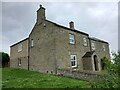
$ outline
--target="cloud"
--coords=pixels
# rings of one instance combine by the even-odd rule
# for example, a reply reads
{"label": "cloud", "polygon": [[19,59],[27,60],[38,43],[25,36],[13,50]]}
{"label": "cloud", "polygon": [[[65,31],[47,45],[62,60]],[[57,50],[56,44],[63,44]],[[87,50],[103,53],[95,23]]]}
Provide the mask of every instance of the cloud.
{"label": "cloud", "polygon": [[120,52],[120,1],[118,4],[118,35],[119,33],[118,38],[118,47]]}
{"label": "cloud", "polygon": [[[46,3],[45,2],[41,2],[42,5],[46,8],[46,15],[47,19],[59,24],[69,27],[69,23],[71,20],[75,22],[75,28],[81,31],[86,32],[90,34],[90,36],[92,36],[108,41],[110,44],[111,51],[117,51],[118,47],[118,21],[117,23],[118,17],[118,12],[117,3],[113,3],[107,2],[103,3],[99,2],[72,2],[70,3],[66,2],[62,3],[53,2],[55,3],[50,2]],[[40,3],[27,3],[23,2],[25,3],[3,3],[2,11],[3,17],[2,16],[3,30],[3,51],[10,53],[9,52],[9,46],[16,42],[21,40],[27,37],[31,31],[36,21],[36,12],[39,7],[39,5]]]}
{"label": "cloud", "polygon": [[93,25],[93,32],[90,34],[93,35],[104,40],[107,40],[109,42],[111,51],[114,52],[118,50],[118,10],[117,3],[102,3],[101,5],[101,3],[95,8],[89,8],[88,10],[90,14],[89,14],[91,18],[89,19],[92,19],[88,21],[92,21],[91,24],[88,25],[94,24]]}
{"label": "cloud", "polygon": [[16,3],[6,2],[8,3],[3,3],[2,8],[2,40],[3,48],[2,46],[3,51],[9,53],[9,46],[27,37],[28,37],[28,35],[30,32],[35,22],[35,13],[30,13],[35,11],[34,10],[33,7],[30,6],[33,6],[33,3]]}

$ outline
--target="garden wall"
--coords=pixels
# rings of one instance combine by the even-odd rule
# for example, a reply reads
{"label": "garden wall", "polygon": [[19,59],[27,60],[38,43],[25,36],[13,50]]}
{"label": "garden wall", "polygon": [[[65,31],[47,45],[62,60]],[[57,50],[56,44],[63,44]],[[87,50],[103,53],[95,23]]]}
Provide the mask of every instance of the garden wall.
{"label": "garden wall", "polygon": [[82,71],[68,70],[62,69],[58,69],[57,74],[58,72],[58,75],[66,76],[75,78],[83,80],[92,81],[90,80],[95,80],[99,78],[103,78],[105,75],[104,74],[100,74],[96,72],[88,71]]}

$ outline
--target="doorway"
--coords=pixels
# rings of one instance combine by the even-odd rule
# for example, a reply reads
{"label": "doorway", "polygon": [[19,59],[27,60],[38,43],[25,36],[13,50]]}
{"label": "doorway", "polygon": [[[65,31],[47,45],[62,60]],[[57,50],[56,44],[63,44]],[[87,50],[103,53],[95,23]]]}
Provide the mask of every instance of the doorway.
{"label": "doorway", "polygon": [[98,60],[96,55],[93,56],[94,60],[94,65],[95,71],[98,71],[99,70],[98,65]]}

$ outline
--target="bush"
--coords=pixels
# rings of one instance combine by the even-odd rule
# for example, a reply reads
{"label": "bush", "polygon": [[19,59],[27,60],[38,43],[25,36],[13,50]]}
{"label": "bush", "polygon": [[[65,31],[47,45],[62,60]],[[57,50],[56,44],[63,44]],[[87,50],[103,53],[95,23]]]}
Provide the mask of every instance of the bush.
{"label": "bush", "polygon": [[7,53],[1,52],[0,53],[0,63],[2,63],[3,68],[7,62],[8,63],[10,60],[9,55]]}
{"label": "bush", "polygon": [[109,60],[105,57],[104,56],[101,60],[102,70],[106,70],[107,66],[106,68],[107,64],[106,66],[106,61],[107,61]]}
{"label": "bush", "polygon": [[109,60],[107,58],[103,58],[103,60],[105,64],[105,68],[107,72],[107,73],[104,77],[97,80],[95,82],[91,83],[91,87],[94,88],[119,88],[120,86],[120,77],[119,79],[120,73],[120,69],[119,71],[120,65],[120,52],[116,53],[118,54],[114,53],[113,54],[113,59],[112,59],[114,63],[113,63]]}

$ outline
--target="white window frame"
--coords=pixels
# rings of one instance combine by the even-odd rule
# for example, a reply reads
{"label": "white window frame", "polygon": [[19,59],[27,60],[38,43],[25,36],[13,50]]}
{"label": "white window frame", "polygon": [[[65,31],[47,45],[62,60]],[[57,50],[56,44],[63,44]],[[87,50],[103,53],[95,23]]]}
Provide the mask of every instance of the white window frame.
{"label": "white window frame", "polygon": [[96,49],[95,44],[93,41],[91,44],[91,49],[94,50]]}
{"label": "white window frame", "polygon": [[103,51],[106,51],[105,46],[104,44],[103,47]]}
{"label": "white window frame", "polygon": [[21,52],[22,50],[22,44],[19,44],[18,47],[18,52]]}
{"label": "white window frame", "polygon": [[31,39],[31,47],[35,46],[34,45],[34,41],[35,40]]}
{"label": "white window frame", "polygon": [[18,66],[21,66],[21,59],[18,59]]}
{"label": "white window frame", "polygon": [[69,36],[69,43],[71,44],[75,44],[75,35],[70,33]]}
{"label": "white window frame", "polygon": [[83,45],[86,46],[87,46],[87,38],[84,37],[83,40]]}
{"label": "white window frame", "polygon": [[[70,55],[71,65],[72,67],[77,67],[77,56],[75,55]],[[72,66],[72,62],[75,62],[75,64],[76,65]],[[75,57],[75,61],[74,59]]]}

